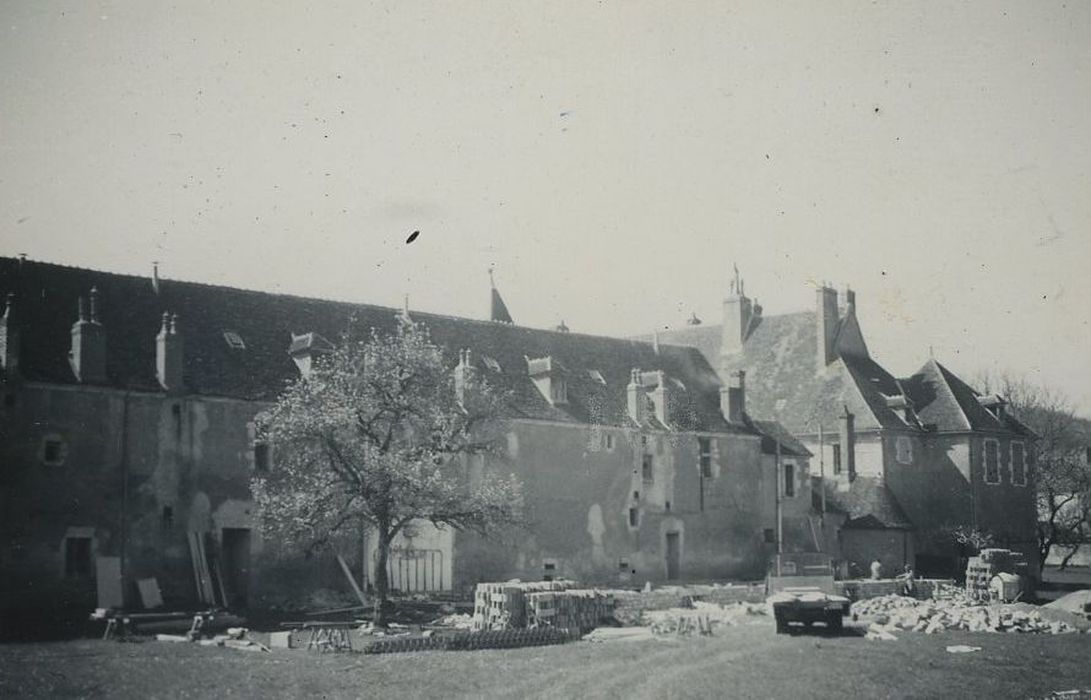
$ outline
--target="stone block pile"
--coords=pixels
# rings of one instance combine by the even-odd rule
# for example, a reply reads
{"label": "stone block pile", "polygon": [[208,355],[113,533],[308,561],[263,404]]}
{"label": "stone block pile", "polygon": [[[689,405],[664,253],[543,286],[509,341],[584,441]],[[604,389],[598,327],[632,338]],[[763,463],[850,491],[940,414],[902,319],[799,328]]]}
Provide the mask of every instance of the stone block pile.
{"label": "stone block pile", "polygon": [[475,591],[475,608],[472,629],[476,631],[549,627],[568,630],[590,631],[603,620],[612,616],[615,602],[612,593],[590,589],[576,589],[571,581],[480,583]]}
{"label": "stone block pile", "polygon": [[1024,581],[1028,580],[1028,566],[1024,554],[1011,550],[994,548],[981,550],[978,556],[969,559],[966,572],[966,595],[975,600],[990,600],[990,584],[995,576],[1000,573],[1013,574],[1020,577]]}

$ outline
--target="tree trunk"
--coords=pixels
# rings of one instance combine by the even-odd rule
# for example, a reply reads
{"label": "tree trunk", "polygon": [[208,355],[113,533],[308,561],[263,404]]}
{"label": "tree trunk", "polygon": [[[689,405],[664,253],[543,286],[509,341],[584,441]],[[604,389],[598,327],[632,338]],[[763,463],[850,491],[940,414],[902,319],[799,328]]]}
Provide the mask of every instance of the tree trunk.
{"label": "tree trunk", "polygon": [[388,573],[387,568],[391,538],[387,527],[379,527],[377,534],[377,555],[375,575],[374,579],[376,594],[373,623],[377,627],[387,627],[387,603],[389,587]]}

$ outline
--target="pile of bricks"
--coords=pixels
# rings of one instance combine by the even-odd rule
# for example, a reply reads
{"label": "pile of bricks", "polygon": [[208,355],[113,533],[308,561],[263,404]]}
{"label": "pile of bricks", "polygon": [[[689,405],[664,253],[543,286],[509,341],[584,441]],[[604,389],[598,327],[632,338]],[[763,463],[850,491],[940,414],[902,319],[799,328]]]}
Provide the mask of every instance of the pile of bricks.
{"label": "pile of bricks", "polygon": [[609,593],[591,589],[578,590],[572,589],[566,591],[530,593],[526,595],[528,628],[549,627],[587,632],[598,626],[602,621],[612,615],[614,607],[614,597]]}
{"label": "pile of bricks", "polygon": [[479,583],[475,595],[475,608],[472,629],[476,631],[551,627],[559,629],[585,632],[594,628],[604,619],[612,615],[615,601],[613,595],[607,592],[587,589],[574,589],[571,581],[552,581],[523,583]]}
{"label": "pile of bricks", "polygon": [[994,576],[1000,573],[1014,574],[1021,577],[1024,581],[1028,580],[1028,565],[1022,553],[1005,549],[985,549],[980,552],[979,556],[970,558],[967,566],[966,577],[966,594],[973,600],[988,600],[990,596],[990,584]]}

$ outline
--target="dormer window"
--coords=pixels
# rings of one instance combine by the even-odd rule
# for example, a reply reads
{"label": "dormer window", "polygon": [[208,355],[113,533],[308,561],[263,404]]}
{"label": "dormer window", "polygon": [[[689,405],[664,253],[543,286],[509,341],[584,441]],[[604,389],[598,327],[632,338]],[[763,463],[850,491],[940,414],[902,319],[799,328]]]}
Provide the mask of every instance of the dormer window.
{"label": "dormer window", "polygon": [[225,330],[223,334],[224,339],[228,346],[233,349],[242,350],[246,350],[246,345],[241,336],[237,332],[230,330]]}
{"label": "dormer window", "polygon": [[482,355],[482,361],[489,370],[493,372],[500,373],[502,369],[498,361],[490,356],[486,355]]}
{"label": "dormer window", "polygon": [[565,372],[560,363],[550,356],[539,358],[526,358],[528,373],[539,392],[551,405],[559,405],[566,404],[568,400]]}
{"label": "dormer window", "polygon": [[605,386],[606,385],[606,381],[604,377],[599,370],[595,369],[588,369],[587,373],[591,380]]}

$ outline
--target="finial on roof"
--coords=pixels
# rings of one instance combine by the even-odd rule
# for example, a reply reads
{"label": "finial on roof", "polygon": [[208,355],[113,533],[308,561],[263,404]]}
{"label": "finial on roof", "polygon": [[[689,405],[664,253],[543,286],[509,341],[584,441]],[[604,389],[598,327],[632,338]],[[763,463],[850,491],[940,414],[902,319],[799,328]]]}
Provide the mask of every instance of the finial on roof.
{"label": "finial on roof", "polygon": [[489,277],[490,284],[490,288],[495,289],[494,272],[494,265],[490,264],[487,272]]}
{"label": "finial on roof", "polygon": [[159,293],[159,286],[158,261],[152,261],[153,268],[152,277],[152,284],[154,292],[157,294]]}
{"label": "finial on roof", "polygon": [[410,318],[409,309],[409,295],[407,292],[403,297],[403,301],[402,314],[403,318],[408,319]]}
{"label": "finial on roof", "polygon": [[569,327],[565,323],[563,319],[562,319],[559,324],[555,329],[559,332],[565,333],[569,332]]}
{"label": "finial on roof", "polygon": [[700,325],[702,322],[700,318],[699,319],[694,311],[690,317],[687,321],[687,325],[693,326]]}

